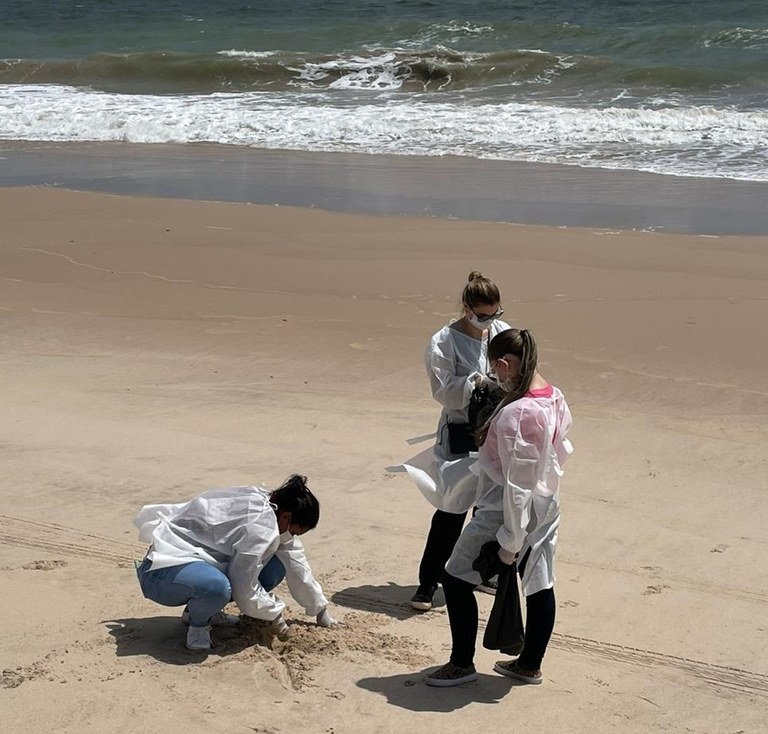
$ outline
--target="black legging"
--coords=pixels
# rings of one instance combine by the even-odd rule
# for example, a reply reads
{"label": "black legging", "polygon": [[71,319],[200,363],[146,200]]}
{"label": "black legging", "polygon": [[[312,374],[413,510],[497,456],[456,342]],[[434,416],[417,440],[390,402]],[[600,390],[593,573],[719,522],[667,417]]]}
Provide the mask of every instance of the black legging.
{"label": "black legging", "polygon": [[442,580],[443,570],[463,529],[466,513],[456,514],[436,510],[433,516],[430,529],[419,568],[419,585],[435,585]]}
{"label": "black legging", "polygon": [[[478,609],[474,591],[476,586],[444,572],[442,580],[449,618],[452,640],[451,662],[458,667],[466,668],[473,664],[478,626]],[[526,597],[526,618],[524,647],[518,659],[519,666],[526,670],[539,670],[554,627],[556,607],[554,589],[549,588]],[[527,554],[519,568],[521,577],[528,558]]]}

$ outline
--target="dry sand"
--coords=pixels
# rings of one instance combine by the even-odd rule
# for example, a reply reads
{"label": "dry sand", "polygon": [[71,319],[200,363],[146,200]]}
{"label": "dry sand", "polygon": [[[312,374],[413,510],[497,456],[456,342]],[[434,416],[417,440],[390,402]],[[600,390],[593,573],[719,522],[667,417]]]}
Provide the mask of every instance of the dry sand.
{"label": "dry sand", "polygon": [[[0,189],[0,363],[2,370],[0,519],[1,703],[3,732],[306,732],[499,731],[763,733],[768,719],[768,584],[766,549],[768,238],[704,237],[337,214],[289,208],[129,198],[40,189]],[[498,654],[478,649],[479,682],[449,691],[425,687],[423,672],[446,660],[450,639],[444,605],[420,616],[408,608],[431,509],[407,480],[384,469],[423,448],[405,440],[433,432],[439,409],[429,395],[421,360],[428,336],[453,316],[466,274],[476,267],[501,284],[508,321],[537,333],[545,375],[564,390],[573,409],[575,454],[566,472],[558,563],[558,618],[540,687],[515,687],[491,671]],[[210,487],[261,481],[275,486],[293,471],[306,472],[324,507],[321,525],[305,538],[312,564],[345,627],[320,631],[292,606],[296,635],[288,643],[273,642],[258,623],[216,634],[217,646],[207,657],[186,652],[178,612],[142,599],[131,563],[141,555],[130,520],[143,503],[184,500]],[[481,596],[481,623],[490,611],[491,597]]]}

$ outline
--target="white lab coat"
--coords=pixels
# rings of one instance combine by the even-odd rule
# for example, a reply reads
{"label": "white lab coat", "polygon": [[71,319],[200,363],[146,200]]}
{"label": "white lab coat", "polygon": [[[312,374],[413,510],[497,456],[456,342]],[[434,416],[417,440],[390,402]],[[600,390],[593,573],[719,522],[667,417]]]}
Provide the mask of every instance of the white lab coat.
{"label": "white lab coat", "polygon": [[473,391],[475,378],[479,375],[487,375],[490,368],[487,352],[488,342],[498,333],[510,328],[504,321],[495,320],[490,323],[487,336],[480,341],[468,336],[459,330],[454,322],[442,328],[432,336],[425,355],[425,363],[433,397],[442,405],[434,447],[404,462],[403,467],[424,496],[436,509],[459,515],[473,507],[482,490],[477,477],[469,471],[476,458],[452,454],[449,447],[447,423],[467,423],[469,402]]}
{"label": "white lab coat", "polygon": [[448,460],[457,458],[449,449],[446,423],[466,423],[468,419],[468,407],[473,390],[475,377],[488,374],[490,367],[487,352],[488,341],[500,332],[511,328],[508,324],[500,320],[494,320],[489,324],[488,337],[478,340],[468,336],[458,329],[455,322],[444,327],[433,335],[425,354],[425,363],[433,398],[441,404],[442,409],[438,424],[435,451],[439,459]]}
{"label": "white lab coat", "polygon": [[446,567],[450,574],[474,584],[480,583],[479,574],[471,568],[485,542],[495,539],[507,550],[522,557],[530,550],[522,581],[525,596],[554,586],[554,556],[560,519],[559,485],[563,465],[573,450],[567,435],[572,423],[570,411],[560,390],[552,386],[549,396],[537,391],[503,407],[492,419],[485,443],[480,447],[477,464],[473,465],[472,471],[489,478],[491,485],[478,500],[478,511],[464,530]]}
{"label": "white lab coat", "polygon": [[284,603],[262,587],[258,579],[263,567],[276,554],[286,568],[286,579],[291,595],[310,615],[317,616],[328,603],[308,564],[301,541],[295,536],[280,535],[274,510],[269,501],[270,492],[258,485],[209,490],[187,503],[152,505],[143,506],[133,523],[139,528],[139,541],[151,544],[147,557],[152,563],[151,570],[194,562],[206,562],[223,572],[230,581],[234,600],[244,614],[258,619],[273,620],[282,614]]}

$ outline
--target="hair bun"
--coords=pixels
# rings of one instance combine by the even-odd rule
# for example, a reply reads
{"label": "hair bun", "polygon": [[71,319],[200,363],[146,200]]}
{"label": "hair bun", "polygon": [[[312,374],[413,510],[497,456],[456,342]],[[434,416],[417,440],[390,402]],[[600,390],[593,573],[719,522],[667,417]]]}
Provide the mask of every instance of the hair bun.
{"label": "hair bun", "polygon": [[468,282],[472,283],[471,282],[476,279],[483,278],[482,272],[478,271],[471,271],[468,277]]}

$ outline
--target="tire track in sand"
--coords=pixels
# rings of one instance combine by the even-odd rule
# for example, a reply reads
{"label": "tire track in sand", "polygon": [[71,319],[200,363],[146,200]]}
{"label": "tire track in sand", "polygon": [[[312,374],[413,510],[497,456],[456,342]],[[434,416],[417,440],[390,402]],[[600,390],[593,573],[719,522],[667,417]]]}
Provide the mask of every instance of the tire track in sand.
{"label": "tire track in sand", "polygon": [[101,563],[126,567],[131,565],[134,559],[143,557],[144,551],[139,545],[80,530],[59,524],[29,520],[0,513],[0,544],[24,547],[59,554],[84,558]]}
{"label": "tire track in sand", "polygon": [[[653,650],[644,649],[555,632],[550,641],[551,647],[567,652],[637,667],[651,669],[654,675],[671,671],[682,673],[696,684],[722,692],[726,690],[744,695],[768,697],[768,675],[745,669],[710,663],[704,661],[661,653]],[[344,591],[333,595],[333,601],[341,605],[348,605],[361,610],[384,613],[399,619],[408,619],[417,616],[438,616],[411,611],[407,602],[392,602],[383,600],[371,594],[363,594],[352,591]],[[480,619],[479,630],[485,629],[485,621]],[[447,618],[441,614],[443,624],[447,627]]]}

